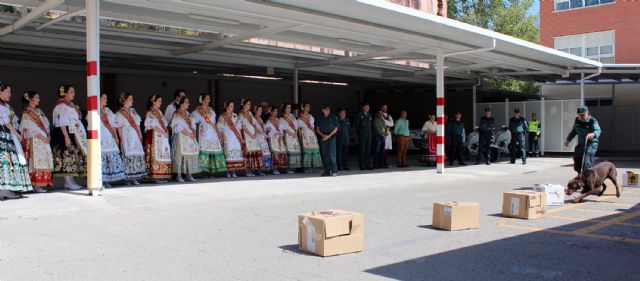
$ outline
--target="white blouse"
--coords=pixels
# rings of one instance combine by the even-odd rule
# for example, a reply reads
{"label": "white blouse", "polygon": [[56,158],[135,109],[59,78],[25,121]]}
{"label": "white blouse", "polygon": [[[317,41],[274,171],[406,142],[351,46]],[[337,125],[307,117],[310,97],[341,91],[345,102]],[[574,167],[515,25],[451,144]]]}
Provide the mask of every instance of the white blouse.
{"label": "white blouse", "polygon": [[60,103],[54,107],[53,114],[53,123],[55,127],[63,127],[67,126],[68,127],[75,124],[80,123],[80,116],[76,108],[64,103]]}
{"label": "white blouse", "polygon": [[422,128],[422,131],[428,133],[432,133],[437,131],[437,123],[430,120],[429,120],[425,122]]}
{"label": "white blouse", "polygon": [[145,128],[145,132],[155,129],[163,131],[166,131],[167,121],[165,117],[164,117],[159,109],[154,109],[157,110],[159,114],[157,115],[161,116],[163,122],[165,126],[166,127],[162,127],[161,124],[160,120],[158,120],[157,116],[148,112],[146,116],[144,124]]}

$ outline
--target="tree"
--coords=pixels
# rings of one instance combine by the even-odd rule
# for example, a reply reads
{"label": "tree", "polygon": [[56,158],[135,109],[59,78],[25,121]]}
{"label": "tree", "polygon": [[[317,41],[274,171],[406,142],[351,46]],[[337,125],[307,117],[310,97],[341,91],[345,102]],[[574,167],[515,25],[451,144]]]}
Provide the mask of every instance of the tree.
{"label": "tree", "polygon": [[[489,29],[534,43],[539,43],[539,28],[537,15],[530,15],[526,12],[532,7],[534,0],[450,0],[447,2],[448,8],[448,14],[449,18],[455,19],[463,22]],[[530,83],[508,79],[488,78],[483,81],[486,86],[496,89],[530,93],[538,91],[537,87]]]}

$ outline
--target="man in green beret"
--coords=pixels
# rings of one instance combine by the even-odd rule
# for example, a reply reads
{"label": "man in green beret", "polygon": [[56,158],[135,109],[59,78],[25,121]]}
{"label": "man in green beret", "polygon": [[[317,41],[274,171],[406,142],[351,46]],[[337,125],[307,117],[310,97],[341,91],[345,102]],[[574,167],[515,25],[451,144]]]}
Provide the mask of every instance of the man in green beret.
{"label": "man in green beret", "polygon": [[564,143],[565,147],[568,147],[570,142],[577,136],[579,141],[575,147],[573,158],[574,162],[574,170],[579,174],[585,169],[593,167],[595,156],[598,146],[601,130],[598,121],[590,115],[587,107],[582,106],[577,109],[577,116],[575,119],[574,124]]}
{"label": "man in green beret", "polygon": [[335,135],[338,130],[338,120],[336,116],[332,114],[330,107],[326,105],[322,107],[322,116],[316,119],[315,124],[315,128],[316,132],[319,136],[319,143],[321,156],[324,169],[322,176],[337,176],[336,149],[336,139]]}

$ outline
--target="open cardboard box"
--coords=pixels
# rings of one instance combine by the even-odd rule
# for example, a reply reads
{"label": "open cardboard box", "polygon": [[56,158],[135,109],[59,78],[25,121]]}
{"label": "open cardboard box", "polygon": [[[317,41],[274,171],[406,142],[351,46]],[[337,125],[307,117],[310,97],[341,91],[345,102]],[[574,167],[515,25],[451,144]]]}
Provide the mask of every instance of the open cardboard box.
{"label": "open cardboard box", "polygon": [[305,213],[298,216],[299,224],[299,237],[298,245],[301,250],[319,255],[323,257],[363,251],[363,235],[364,219],[362,214],[339,210],[328,210],[326,211]]}

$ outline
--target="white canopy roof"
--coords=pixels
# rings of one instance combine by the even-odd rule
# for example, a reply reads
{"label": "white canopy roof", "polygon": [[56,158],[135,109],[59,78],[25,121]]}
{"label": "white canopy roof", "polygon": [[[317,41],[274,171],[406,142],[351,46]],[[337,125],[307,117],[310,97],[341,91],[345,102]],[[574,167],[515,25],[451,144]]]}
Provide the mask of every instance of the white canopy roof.
{"label": "white canopy roof", "polygon": [[[103,69],[123,67],[130,69],[162,70],[199,69],[204,73],[235,72],[251,73],[264,72],[264,68],[273,68],[285,74],[296,68],[304,73],[333,77],[357,77],[373,80],[386,80],[417,83],[435,84],[435,48],[442,48],[447,58],[445,72],[448,83],[473,83],[477,78],[489,76],[507,77],[530,81],[552,81],[566,77],[580,69],[597,69],[603,67],[599,62],[555,50],[488,30],[380,0],[103,0],[100,7],[103,20],[101,47]],[[49,62],[59,64],[84,64],[84,25],[81,17],[44,26],[51,18],[40,17],[0,38],[0,62],[32,60],[36,63]],[[53,9],[58,11],[73,12],[84,9],[84,0],[69,0]],[[0,0],[8,4],[36,7],[52,0]],[[0,13],[0,24],[5,27],[19,19],[21,15]],[[130,21],[122,25],[118,20]],[[81,11],[73,15],[83,15]]]}

